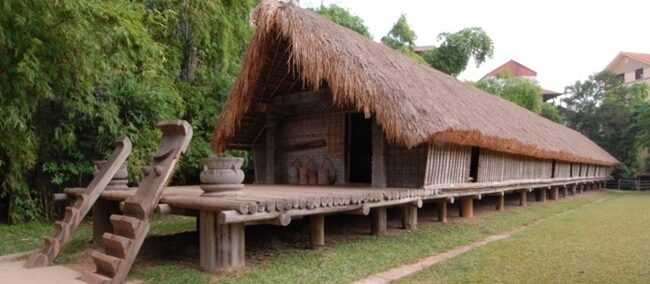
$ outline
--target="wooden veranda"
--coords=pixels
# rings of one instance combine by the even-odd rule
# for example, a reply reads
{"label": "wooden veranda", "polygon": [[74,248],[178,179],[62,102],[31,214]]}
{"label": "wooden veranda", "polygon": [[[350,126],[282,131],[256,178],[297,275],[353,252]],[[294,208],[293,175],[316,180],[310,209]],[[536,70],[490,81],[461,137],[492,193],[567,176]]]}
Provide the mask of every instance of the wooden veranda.
{"label": "wooden veranda", "polygon": [[[338,213],[368,215],[372,218],[371,234],[382,234],[386,232],[386,209],[395,206],[404,207],[403,228],[408,229],[416,229],[417,223],[418,209],[428,202],[437,203],[439,221],[446,222],[447,204],[460,200],[460,217],[473,217],[473,200],[485,195],[499,195],[497,209],[503,210],[504,194],[516,192],[520,194],[520,205],[526,206],[526,192],[537,190],[537,201],[545,201],[548,195],[550,199],[558,200],[561,191],[563,196],[597,188],[607,179],[599,176],[575,178],[536,180],[521,180],[506,182],[437,185],[433,187],[411,188],[373,188],[361,185],[321,186],[274,185],[246,185],[240,197],[217,198],[201,196],[204,192],[197,186],[166,187],[155,212],[161,214],[171,214],[197,217],[200,242],[200,263],[203,269],[209,272],[225,271],[244,266],[245,236],[244,226],[265,224],[287,226],[293,218],[309,216],[311,248],[317,248],[325,244],[324,219],[325,215]],[[93,237],[99,244],[103,234],[113,230],[109,217],[113,214],[118,213],[125,200],[133,196],[137,190],[133,189],[104,191],[95,205],[93,215]],[[72,188],[64,192],[70,199],[79,194],[84,189]]]}

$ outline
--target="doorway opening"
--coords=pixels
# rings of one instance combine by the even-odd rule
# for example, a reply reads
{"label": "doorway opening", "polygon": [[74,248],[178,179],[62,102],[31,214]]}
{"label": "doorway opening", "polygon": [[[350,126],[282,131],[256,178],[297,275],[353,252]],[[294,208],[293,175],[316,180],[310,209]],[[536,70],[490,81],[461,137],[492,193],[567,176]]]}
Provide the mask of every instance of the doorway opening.
{"label": "doorway opening", "polygon": [[470,170],[470,174],[471,182],[477,182],[478,175],[479,163],[480,147],[472,147],[471,150]]}
{"label": "doorway opening", "polygon": [[351,183],[371,183],[372,177],[372,119],[366,119],[363,114],[352,114],[348,116],[348,169],[348,181]]}

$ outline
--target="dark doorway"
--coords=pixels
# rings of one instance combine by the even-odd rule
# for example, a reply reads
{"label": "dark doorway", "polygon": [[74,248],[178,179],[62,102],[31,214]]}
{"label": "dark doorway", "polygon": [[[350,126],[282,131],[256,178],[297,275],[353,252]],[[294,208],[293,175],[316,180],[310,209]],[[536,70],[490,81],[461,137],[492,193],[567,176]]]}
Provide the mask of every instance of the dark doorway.
{"label": "dark doorway", "polygon": [[479,166],[479,162],[480,148],[478,147],[472,147],[471,150],[470,172],[471,183],[472,182],[477,182],[478,172]]}
{"label": "dark doorway", "polygon": [[348,133],[349,180],[350,183],[371,183],[372,173],[372,119],[365,119],[364,114],[353,114],[349,116]]}

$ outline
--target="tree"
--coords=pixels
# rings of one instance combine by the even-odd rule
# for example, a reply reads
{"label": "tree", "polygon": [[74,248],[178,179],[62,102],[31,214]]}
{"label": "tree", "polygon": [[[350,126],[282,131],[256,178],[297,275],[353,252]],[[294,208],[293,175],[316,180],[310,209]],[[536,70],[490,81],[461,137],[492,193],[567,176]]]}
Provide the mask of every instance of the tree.
{"label": "tree", "polygon": [[322,6],[316,9],[311,8],[309,9],[321,15],[342,26],[352,30],[368,38],[372,39],[372,36],[369,31],[367,27],[364,23],[363,19],[358,16],[351,14],[348,10],[333,4],[326,7]]}
{"label": "tree", "polygon": [[476,87],[492,94],[503,98],[551,120],[559,123],[563,123],[563,118],[556,107],[551,104],[542,101],[542,90],[535,80],[514,76],[508,72],[502,72],[493,78],[486,78],[475,83],[469,83]]}
{"label": "tree", "polygon": [[465,70],[470,59],[473,58],[477,67],[493,56],[493,42],[483,29],[476,27],[461,30],[455,33],[450,33],[444,32],[438,35],[437,39],[442,42],[438,48],[424,53],[423,57],[427,64],[436,69],[453,76],[457,76]]}
{"label": "tree", "polygon": [[192,178],[198,179],[198,157],[211,155],[209,148],[210,134],[226,94],[240,67],[241,55],[252,30],[248,24],[248,12],[259,1],[182,1],[160,0],[135,1],[115,0],[81,1],[68,0],[54,1],[17,0],[5,2],[0,17],[0,110],[3,117],[0,130],[0,219],[15,223],[41,217],[51,212],[51,194],[65,187],[85,186],[91,176],[93,160],[105,158],[113,150],[115,138],[128,134],[135,145],[129,160],[130,179],[132,184],[137,184],[141,166],[145,164],[157,146],[160,135],[155,125],[159,120],[184,118],[192,123],[195,135],[175,177],[174,183],[192,182]]}
{"label": "tree", "polygon": [[650,107],[645,99],[648,93],[646,84],[638,84],[628,86],[624,85],[622,78],[610,72],[602,72],[591,76],[584,82],[577,81],[574,85],[565,87],[566,92],[569,96],[563,100],[567,106],[567,126],[575,129],[591,139],[618,159],[622,163],[611,173],[616,177],[622,177],[631,176],[643,166],[640,156],[644,143],[643,138],[647,136],[646,119]]}
{"label": "tree", "polygon": [[415,41],[417,37],[415,33],[407,22],[405,14],[401,14],[397,21],[387,35],[381,38],[381,42],[391,48],[416,60],[416,61],[424,63],[424,59],[418,54],[414,50],[415,45]]}

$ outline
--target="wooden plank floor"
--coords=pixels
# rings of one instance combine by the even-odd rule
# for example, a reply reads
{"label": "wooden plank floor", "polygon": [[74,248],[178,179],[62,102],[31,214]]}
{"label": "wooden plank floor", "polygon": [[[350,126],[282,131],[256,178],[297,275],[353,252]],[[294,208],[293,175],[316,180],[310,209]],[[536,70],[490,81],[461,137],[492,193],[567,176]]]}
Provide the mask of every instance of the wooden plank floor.
{"label": "wooden plank floor", "polygon": [[[169,208],[187,210],[226,212],[238,220],[237,214],[248,215],[257,215],[252,219],[259,220],[276,218],[281,214],[286,212],[293,216],[299,216],[360,210],[366,214],[370,208],[403,205],[413,203],[420,203],[424,200],[458,198],[465,196],[472,196],[518,190],[524,188],[546,187],[589,182],[595,182],[604,178],[592,178],[551,179],[545,180],[513,181],[494,183],[477,183],[427,186],[422,188],[373,188],[367,185],[315,186],[285,185],[268,185],[246,184],[242,195],[235,197],[214,197],[200,196],[204,193],[199,186],[170,186],[165,189],[160,202]],[[122,202],[135,193],[135,188],[127,190],[104,191],[101,196],[102,199]],[[69,189],[66,193],[75,194],[76,189]],[[245,216],[246,221],[251,219]]]}

